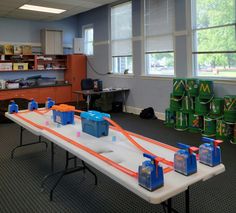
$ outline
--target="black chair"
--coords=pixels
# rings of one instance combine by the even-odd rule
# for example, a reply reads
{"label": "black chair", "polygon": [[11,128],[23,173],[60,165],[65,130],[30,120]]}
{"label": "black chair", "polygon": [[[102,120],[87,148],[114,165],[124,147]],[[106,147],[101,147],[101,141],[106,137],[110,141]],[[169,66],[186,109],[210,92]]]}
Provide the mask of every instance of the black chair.
{"label": "black chair", "polygon": [[[94,88],[94,80],[90,78],[86,78],[88,79],[82,79],[81,82],[81,90],[93,90]],[[79,104],[78,108],[84,110],[88,109],[87,108],[86,99],[87,101],[87,96],[85,95],[83,95],[83,99],[85,99],[81,102],[79,102]],[[96,99],[100,98],[102,96],[98,95],[93,95],[91,96],[90,105],[90,109],[94,109],[95,107],[95,103]]]}

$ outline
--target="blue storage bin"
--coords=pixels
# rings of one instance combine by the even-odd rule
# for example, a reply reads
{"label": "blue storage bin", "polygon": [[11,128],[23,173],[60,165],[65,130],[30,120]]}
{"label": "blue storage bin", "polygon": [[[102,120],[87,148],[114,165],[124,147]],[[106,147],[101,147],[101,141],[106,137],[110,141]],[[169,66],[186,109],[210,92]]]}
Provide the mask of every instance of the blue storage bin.
{"label": "blue storage bin", "polygon": [[55,110],[53,110],[53,118],[54,122],[59,123],[63,125],[72,124],[74,123],[74,112],[72,111],[67,112],[63,112]]}
{"label": "blue storage bin", "polygon": [[82,121],[82,131],[89,134],[99,138],[99,137],[103,136],[107,136],[109,132],[109,124],[105,119],[104,121],[103,117],[107,117],[110,118],[110,115],[105,113],[103,113],[96,111],[89,111],[87,112],[82,112],[80,116]]}

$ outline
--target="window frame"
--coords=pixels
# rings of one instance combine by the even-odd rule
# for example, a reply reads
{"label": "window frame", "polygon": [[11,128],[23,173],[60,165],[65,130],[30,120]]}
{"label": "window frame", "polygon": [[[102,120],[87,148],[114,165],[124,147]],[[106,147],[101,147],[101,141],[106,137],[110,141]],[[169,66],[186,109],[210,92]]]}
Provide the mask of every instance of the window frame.
{"label": "window frame", "polygon": [[[187,27],[189,30],[190,34],[188,43],[189,47],[189,51],[190,57],[187,61],[188,61],[188,67],[191,67],[191,73],[188,74],[192,77],[195,77],[201,79],[208,79],[217,80],[222,81],[220,80],[232,81],[236,81],[236,76],[234,77],[215,76],[209,75],[203,76],[198,74],[197,65],[197,58],[199,54],[210,54],[235,53],[236,55],[236,50],[232,51],[196,51],[197,49],[197,40],[196,35],[197,37],[197,32],[202,30],[219,29],[224,27],[235,26],[235,36],[236,34],[236,19],[235,19],[235,23],[224,24],[211,26],[209,27],[203,27],[197,28],[196,25],[196,6],[197,0],[191,0],[190,3],[186,2],[186,8],[189,8],[190,10],[191,11],[186,14],[187,22]],[[236,10],[235,12],[235,16],[236,18]]]}
{"label": "window frame", "polygon": [[[169,33],[157,36],[154,37],[158,37],[171,35],[173,39],[173,51],[165,51],[147,52],[146,49],[146,36],[147,38],[145,31],[145,2],[147,0],[145,0],[143,1],[142,2],[142,22],[141,20],[142,28],[142,46],[143,52],[142,50],[143,65],[142,76],[144,76],[156,78],[172,78],[176,77],[176,59],[175,48],[176,50],[175,43],[175,6],[174,4],[173,17],[173,31],[170,35]],[[147,54],[156,54],[169,53],[173,53],[174,67],[173,65],[174,71],[173,75],[157,74],[150,74],[147,69],[147,58],[146,60]]]}
{"label": "window frame", "polygon": [[[109,69],[111,74],[114,75],[121,76],[119,75],[126,76],[133,76],[134,74],[134,70],[133,72],[134,67],[133,52],[133,5],[132,0],[120,0],[120,1],[113,3],[109,5],[109,16],[108,20],[109,32],[108,31],[109,39]],[[131,25],[132,23],[131,32],[131,39],[130,37],[131,43],[131,55],[119,56],[113,56],[112,53],[112,42],[115,41],[114,39],[113,41],[111,37],[112,31],[111,33],[112,28],[111,23],[111,16],[112,8],[118,6],[122,4],[128,3],[129,1],[131,4]],[[119,58],[126,57],[131,57],[132,63],[132,69],[130,73],[114,72],[113,65],[113,58],[118,58],[116,57],[121,57]],[[121,42],[124,39],[120,39]],[[119,40],[115,40],[117,41],[119,41]]]}
{"label": "window frame", "polygon": [[[83,25],[82,28],[83,45],[83,47],[84,51],[83,51],[86,56],[94,56],[94,28],[93,24],[89,24],[87,25]],[[91,29],[93,30],[93,38],[92,45],[93,49],[92,54],[89,54],[85,52],[86,48],[86,44],[90,43],[88,42],[86,42],[85,37],[85,31]]]}

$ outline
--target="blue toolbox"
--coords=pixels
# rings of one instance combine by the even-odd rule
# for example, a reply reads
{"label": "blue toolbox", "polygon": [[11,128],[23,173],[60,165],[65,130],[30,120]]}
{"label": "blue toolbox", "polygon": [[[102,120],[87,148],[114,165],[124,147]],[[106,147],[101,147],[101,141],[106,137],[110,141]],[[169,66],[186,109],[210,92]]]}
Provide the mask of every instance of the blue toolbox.
{"label": "blue toolbox", "polygon": [[182,143],[178,143],[178,147],[181,149],[177,151],[174,156],[174,167],[175,171],[176,171],[187,176],[197,172],[197,164],[195,151],[199,151],[197,147],[192,147],[188,145]]}
{"label": "blue toolbox", "polygon": [[65,104],[60,104],[62,105],[55,105],[50,108],[53,110],[53,121],[60,124],[65,125],[70,124],[74,124],[74,112],[75,108],[74,106],[70,106]]}
{"label": "blue toolbox", "polygon": [[55,101],[54,101],[49,97],[46,102],[45,104],[45,108],[48,109],[49,109],[53,106],[55,105]]}
{"label": "blue toolbox", "polygon": [[38,109],[38,104],[34,99],[30,99],[32,100],[28,103],[28,110],[31,111]]}
{"label": "blue toolbox", "polygon": [[17,104],[16,104],[14,100],[13,100],[9,103],[8,108],[8,113],[13,114],[14,113],[18,113],[18,109],[19,109]]}
{"label": "blue toolbox", "polygon": [[144,153],[143,156],[148,158],[151,160],[144,161],[140,167],[139,165],[138,172],[138,179],[139,185],[150,191],[154,191],[154,190],[159,188],[163,186],[164,185],[164,181],[163,170],[162,166],[158,165],[159,163],[158,157],[154,156]]}
{"label": "blue toolbox", "polygon": [[220,164],[221,162],[221,149],[218,145],[224,141],[220,140],[216,140],[211,138],[203,137],[202,140],[203,142],[207,142],[201,145],[200,144],[199,151],[199,160],[200,162],[209,166],[213,167]]}
{"label": "blue toolbox", "polygon": [[110,118],[110,115],[105,113],[103,113],[96,111],[91,110],[91,111],[86,112],[82,112],[80,115],[82,122],[82,131],[87,133],[96,137],[107,136],[109,131],[109,122],[103,119],[105,117]]}

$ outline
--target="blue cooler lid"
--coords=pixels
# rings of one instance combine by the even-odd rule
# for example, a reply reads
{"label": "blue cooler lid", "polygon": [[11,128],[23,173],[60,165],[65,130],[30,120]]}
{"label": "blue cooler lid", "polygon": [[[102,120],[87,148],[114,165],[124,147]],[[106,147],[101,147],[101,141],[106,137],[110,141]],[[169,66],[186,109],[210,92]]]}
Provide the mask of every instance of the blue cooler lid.
{"label": "blue cooler lid", "polygon": [[107,117],[110,118],[110,114],[98,112],[98,111],[91,110],[87,112],[82,112],[80,115],[80,117],[88,120],[99,121],[104,121],[103,117]]}

